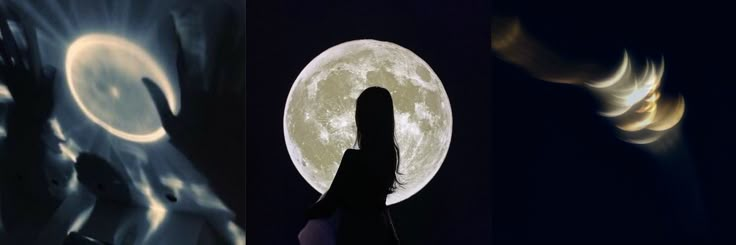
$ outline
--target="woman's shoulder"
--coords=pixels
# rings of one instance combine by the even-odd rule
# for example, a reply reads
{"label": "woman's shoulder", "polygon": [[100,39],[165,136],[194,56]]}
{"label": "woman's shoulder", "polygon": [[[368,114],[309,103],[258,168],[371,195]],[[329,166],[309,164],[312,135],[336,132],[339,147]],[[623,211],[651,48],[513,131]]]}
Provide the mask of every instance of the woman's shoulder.
{"label": "woman's shoulder", "polygon": [[344,155],[356,155],[360,153],[360,150],[358,149],[354,149],[350,148],[345,150]]}
{"label": "woman's shoulder", "polygon": [[354,160],[357,158],[359,158],[360,152],[360,150],[354,149],[347,149],[342,155],[342,160],[345,161],[349,161]]}

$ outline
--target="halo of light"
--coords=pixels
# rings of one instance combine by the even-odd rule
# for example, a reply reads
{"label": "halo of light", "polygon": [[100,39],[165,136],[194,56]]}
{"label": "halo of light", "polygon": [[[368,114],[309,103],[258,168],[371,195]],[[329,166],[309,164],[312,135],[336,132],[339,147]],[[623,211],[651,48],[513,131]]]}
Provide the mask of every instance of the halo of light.
{"label": "halo of light", "polygon": [[[130,133],[113,126],[93,113],[81,98],[76,87],[73,72],[75,62],[82,54],[82,52],[91,47],[100,46],[127,53],[137,58],[139,62],[151,72],[150,78],[160,86],[167,100],[170,109],[174,112],[178,112],[179,106],[176,100],[175,94],[170,81],[163,70],[147,52],[132,42],[120,37],[114,35],[93,33],[82,36],[71,43],[68,48],[65,59],[65,70],[67,83],[72,96],[78,106],[87,118],[110,133],[116,136],[130,141],[139,142],[152,142],[160,139],[166,135],[165,130],[160,125],[155,131],[144,133]],[[117,90],[111,91],[114,97]]]}

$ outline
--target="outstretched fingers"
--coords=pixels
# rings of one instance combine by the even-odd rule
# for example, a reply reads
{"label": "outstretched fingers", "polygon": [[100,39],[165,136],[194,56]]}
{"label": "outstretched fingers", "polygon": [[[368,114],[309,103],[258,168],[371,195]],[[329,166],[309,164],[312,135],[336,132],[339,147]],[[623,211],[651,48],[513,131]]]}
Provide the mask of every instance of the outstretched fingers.
{"label": "outstretched fingers", "polygon": [[[24,45],[21,50],[24,64],[34,78],[39,78],[44,74],[42,73],[44,68],[41,63],[40,53],[38,45],[38,41],[35,28],[25,15],[19,14],[21,11],[17,7],[11,6],[11,13],[17,21],[19,26]],[[34,79],[41,84],[35,84],[43,89],[49,85],[44,83],[48,81],[45,79]]]}
{"label": "outstretched fingers", "polygon": [[[176,57],[176,64],[180,90],[182,94],[187,94],[191,93],[193,88],[192,83],[191,76],[192,76],[190,68],[187,62],[187,56],[185,52],[184,45],[184,39],[186,34],[184,32],[184,27],[180,26],[174,19],[175,17],[171,14],[171,18],[173,22],[173,27],[175,35],[174,39],[177,52]],[[183,99],[181,108],[184,108],[185,101]]]}
{"label": "outstretched fingers", "polygon": [[9,89],[16,99],[22,99],[22,97],[33,97],[30,95],[39,90],[44,91],[50,90],[53,80],[43,76],[42,72],[40,56],[38,48],[37,39],[34,27],[22,16],[17,13],[21,12],[15,7],[11,5],[0,5],[0,67],[2,71],[2,77]]}

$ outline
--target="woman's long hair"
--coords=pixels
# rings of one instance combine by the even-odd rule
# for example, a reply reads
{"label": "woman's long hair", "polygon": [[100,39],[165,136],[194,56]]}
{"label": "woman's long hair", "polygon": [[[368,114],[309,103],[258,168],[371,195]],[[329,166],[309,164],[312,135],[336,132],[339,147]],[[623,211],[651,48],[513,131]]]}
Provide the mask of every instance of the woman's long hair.
{"label": "woman's long hair", "polygon": [[355,119],[357,130],[356,145],[362,150],[378,156],[382,161],[375,164],[387,164],[385,170],[380,173],[388,188],[387,193],[391,193],[402,184],[398,180],[400,161],[399,147],[396,143],[394,133],[394,114],[392,97],[387,89],[379,87],[369,87],[363,91],[357,100],[356,105]]}

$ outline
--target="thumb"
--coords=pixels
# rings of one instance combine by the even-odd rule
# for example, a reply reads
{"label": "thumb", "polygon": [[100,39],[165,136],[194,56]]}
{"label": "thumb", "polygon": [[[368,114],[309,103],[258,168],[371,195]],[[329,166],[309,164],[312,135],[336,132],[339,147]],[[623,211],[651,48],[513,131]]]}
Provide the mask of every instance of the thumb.
{"label": "thumb", "polygon": [[159,114],[162,123],[164,127],[167,131],[171,129],[175,121],[175,117],[169,107],[166,97],[160,88],[153,81],[148,78],[144,77],[142,81],[152,98],[155,106]]}

